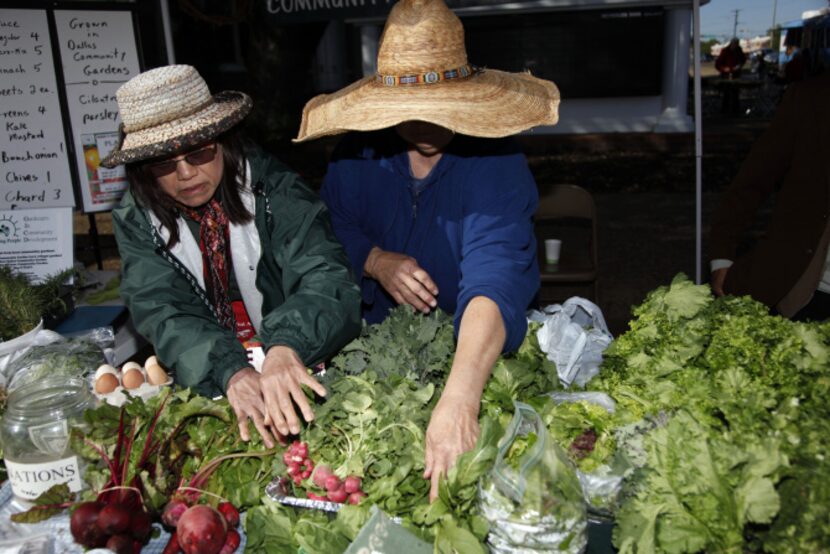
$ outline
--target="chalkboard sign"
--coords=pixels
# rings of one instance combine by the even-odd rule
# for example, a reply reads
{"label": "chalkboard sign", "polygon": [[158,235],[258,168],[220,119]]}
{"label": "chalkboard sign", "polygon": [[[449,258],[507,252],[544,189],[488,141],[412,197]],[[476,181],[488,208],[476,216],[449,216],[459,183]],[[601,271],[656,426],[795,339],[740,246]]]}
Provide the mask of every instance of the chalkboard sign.
{"label": "chalkboard sign", "polygon": [[48,207],[74,207],[72,182],[66,145],[46,11],[0,9],[0,169],[0,210],[25,209]]}
{"label": "chalkboard sign", "polygon": [[127,186],[123,167],[108,169],[99,166],[99,162],[118,143],[118,111],[115,93],[121,85],[140,72],[132,14],[128,11],[55,10],[55,17],[68,110],[80,181],[81,196],[85,212],[108,210],[116,205]]}

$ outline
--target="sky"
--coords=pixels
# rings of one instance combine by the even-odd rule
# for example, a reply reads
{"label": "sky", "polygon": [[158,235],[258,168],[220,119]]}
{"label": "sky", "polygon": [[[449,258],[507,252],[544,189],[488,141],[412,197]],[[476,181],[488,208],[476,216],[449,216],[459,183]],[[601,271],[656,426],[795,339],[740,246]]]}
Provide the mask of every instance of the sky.
{"label": "sky", "polygon": [[737,35],[741,38],[749,38],[760,35],[765,35],[773,22],[773,12],[775,7],[775,22],[778,24],[796,19],[801,19],[802,12],[830,6],[830,0],[713,0],[701,7],[701,32],[704,37],[712,37],[722,39],[728,38],[732,35],[735,17],[734,10],[739,10],[738,17]]}

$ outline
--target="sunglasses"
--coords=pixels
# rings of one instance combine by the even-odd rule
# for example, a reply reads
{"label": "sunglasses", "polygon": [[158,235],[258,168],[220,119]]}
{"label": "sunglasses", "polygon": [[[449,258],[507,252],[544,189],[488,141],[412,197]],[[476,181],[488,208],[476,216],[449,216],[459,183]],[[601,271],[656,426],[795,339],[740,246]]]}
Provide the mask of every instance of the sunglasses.
{"label": "sunglasses", "polygon": [[180,161],[184,161],[193,166],[202,165],[213,161],[216,155],[217,149],[216,143],[212,145],[192,151],[182,156],[182,158],[174,158],[147,164],[148,171],[156,178],[164,177],[176,171]]}

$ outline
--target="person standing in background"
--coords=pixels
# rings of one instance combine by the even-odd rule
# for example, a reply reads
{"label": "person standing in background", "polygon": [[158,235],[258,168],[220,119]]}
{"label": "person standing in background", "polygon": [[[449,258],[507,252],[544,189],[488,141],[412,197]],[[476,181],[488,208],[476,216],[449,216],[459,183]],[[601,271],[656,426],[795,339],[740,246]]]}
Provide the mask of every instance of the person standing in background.
{"label": "person standing in background", "polygon": [[[825,68],[819,76],[792,84],[788,89],[769,127],[753,146],[736,177],[725,192],[711,228],[712,249],[711,281],[714,294],[750,295],[783,316],[799,320],[822,320],[830,317],[830,216],[830,75]],[[738,256],[740,241],[755,219],[758,209],[774,193],[778,193],[766,233],[748,253]]]}
{"label": "person standing in background", "polygon": [[722,113],[726,114],[735,115],[740,114],[740,89],[735,80],[740,77],[743,66],[746,62],[746,56],[741,47],[738,38],[732,38],[726,47],[721,50],[715,62],[715,67],[719,73],[722,79],[720,85],[723,94],[722,101]]}

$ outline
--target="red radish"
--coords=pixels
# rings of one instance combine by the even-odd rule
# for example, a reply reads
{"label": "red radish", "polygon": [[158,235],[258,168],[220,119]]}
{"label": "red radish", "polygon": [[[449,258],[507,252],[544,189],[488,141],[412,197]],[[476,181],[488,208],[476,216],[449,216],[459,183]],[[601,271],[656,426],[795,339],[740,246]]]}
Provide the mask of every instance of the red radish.
{"label": "red radish", "polygon": [[178,536],[175,530],[171,535],[169,540],[162,553],[163,554],[181,554],[181,549],[178,542]]}
{"label": "red radish", "polygon": [[342,483],[340,479],[335,475],[330,475],[325,481],[325,487],[328,492],[331,492],[339,489],[342,487]]}
{"label": "red radish", "polygon": [[362,500],[366,497],[365,493],[361,491],[356,491],[358,492],[351,493],[348,498],[348,503],[352,505],[356,505],[360,504]]}
{"label": "red radish", "polygon": [[330,501],[329,497],[325,495],[319,495],[312,492],[309,492],[307,495],[308,498],[312,500],[326,501]]}
{"label": "red radish", "polygon": [[321,488],[325,488],[326,481],[329,477],[333,475],[332,470],[326,465],[320,465],[313,471],[312,478],[314,484]]}
{"label": "red radish", "polygon": [[222,514],[230,529],[234,529],[239,526],[240,518],[239,512],[233,504],[229,502],[222,502],[217,506],[218,511]]}
{"label": "red radish", "polygon": [[132,537],[142,542],[144,542],[149,536],[152,530],[151,520],[149,515],[143,511],[137,511],[132,514],[129,528]]}
{"label": "red radish", "polygon": [[225,543],[220,552],[220,554],[231,554],[235,552],[239,546],[241,541],[240,535],[236,529],[232,529],[228,531]]}
{"label": "red radish", "polygon": [[289,464],[288,465],[286,472],[288,475],[293,477],[301,474],[301,471],[299,463],[293,462]]}
{"label": "red radish", "polygon": [[311,475],[312,471],[310,470],[304,470],[300,475],[303,480],[307,479]]}
{"label": "red radish", "polygon": [[93,548],[102,546],[106,543],[107,537],[98,527],[96,523],[104,504],[99,502],[83,502],[74,511],[70,519],[70,530],[73,537],[78,544],[86,547]]}
{"label": "red radish", "polygon": [[215,509],[206,505],[197,505],[188,509],[180,518],[176,529],[180,546],[186,554],[218,554],[224,545],[227,535],[227,524],[223,516]]}
{"label": "red radish", "polygon": [[103,507],[99,513],[96,523],[99,529],[107,535],[117,535],[125,532],[129,527],[131,516],[131,512],[123,506],[119,504],[108,504]]}
{"label": "red radish", "polygon": [[328,495],[332,502],[343,503],[348,499],[348,495],[342,486],[334,491],[329,491]]}
{"label": "red radish", "polygon": [[177,527],[178,522],[184,512],[188,509],[188,505],[181,499],[173,499],[168,502],[163,511],[161,518],[162,522],[168,527],[174,528]]}
{"label": "red radish", "polygon": [[123,534],[117,534],[110,537],[106,544],[106,548],[118,554],[138,554],[142,548],[139,542],[136,550],[136,543],[130,536]]}
{"label": "red radish", "polygon": [[356,476],[348,476],[344,481],[344,486],[346,493],[351,494],[357,492],[361,489],[361,479]]}
{"label": "red radish", "polygon": [[305,443],[299,443],[295,451],[295,454],[302,457],[304,459],[308,457],[308,445]]}
{"label": "red radish", "polygon": [[286,465],[290,465],[293,461],[293,454],[288,451],[286,451],[283,455],[283,461]]}

